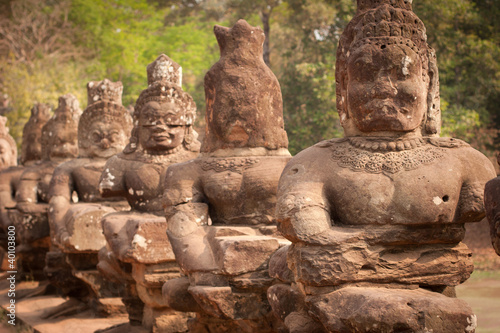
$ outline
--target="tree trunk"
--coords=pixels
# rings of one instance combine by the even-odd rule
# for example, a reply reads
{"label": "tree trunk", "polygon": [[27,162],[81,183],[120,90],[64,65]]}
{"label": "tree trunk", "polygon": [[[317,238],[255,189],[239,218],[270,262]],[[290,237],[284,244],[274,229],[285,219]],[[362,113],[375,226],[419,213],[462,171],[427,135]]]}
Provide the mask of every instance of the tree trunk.
{"label": "tree trunk", "polygon": [[263,46],[263,58],[265,63],[270,67],[270,51],[269,42],[270,28],[270,24],[269,24],[272,8],[267,12],[263,11],[261,11],[260,16],[263,26],[264,33],[265,35],[265,40]]}

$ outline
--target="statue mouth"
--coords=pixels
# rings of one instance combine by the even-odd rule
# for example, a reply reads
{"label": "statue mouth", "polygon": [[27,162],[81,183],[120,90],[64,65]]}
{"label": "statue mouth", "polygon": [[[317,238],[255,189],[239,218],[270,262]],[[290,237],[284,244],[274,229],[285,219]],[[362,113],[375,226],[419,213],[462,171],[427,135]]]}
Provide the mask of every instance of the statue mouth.
{"label": "statue mouth", "polygon": [[375,99],[365,104],[362,108],[362,112],[366,117],[373,114],[377,114],[379,118],[383,116],[390,117],[398,117],[401,115],[408,117],[406,118],[411,118],[410,111],[407,107],[400,107],[396,105],[392,99]]}
{"label": "statue mouth", "polygon": [[169,135],[165,135],[161,134],[162,135],[154,135],[152,136],[153,140],[157,142],[161,142],[169,140],[171,140],[170,136]]}

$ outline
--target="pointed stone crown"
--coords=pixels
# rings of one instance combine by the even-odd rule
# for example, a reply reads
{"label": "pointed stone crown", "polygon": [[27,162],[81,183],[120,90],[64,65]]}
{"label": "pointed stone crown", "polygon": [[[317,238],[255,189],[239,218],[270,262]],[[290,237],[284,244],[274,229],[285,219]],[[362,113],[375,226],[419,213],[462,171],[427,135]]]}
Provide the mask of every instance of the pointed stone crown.
{"label": "pointed stone crown", "polygon": [[50,118],[51,105],[43,103],[36,103],[31,110],[31,115],[28,121],[23,128],[23,137],[21,153],[21,163],[23,164],[29,161],[39,160],[42,158],[41,145],[42,128]]}
{"label": "pointed stone crown", "polygon": [[81,116],[78,127],[78,137],[79,147],[82,148],[87,135],[87,131],[91,124],[97,121],[103,121],[109,123],[116,123],[121,124],[127,134],[130,133],[132,126],[132,119],[130,114],[122,104],[122,100],[123,84],[119,81],[115,82],[105,79],[101,81],[92,81],[87,84],[88,100],[89,104]]}
{"label": "pointed stone crown", "polygon": [[379,45],[403,44],[409,47],[419,54],[428,48],[426,43],[427,39],[425,27],[423,23],[412,10],[411,0],[358,0],[358,10],[350,25],[355,25],[352,27],[347,27],[354,30],[353,37],[349,44],[348,49],[356,48],[365,43]]}
{"label": "pointed stone crown", "polygon": [[88,102],[88,106],[94,103],[101,101],[109,102],[122,105],[123,84],[119,81],[117,82],[113,82],[107,79],[100,81],[91,81],[87,84]]}
{"label": "pointed stone crown", "polygon": [[161,54],[155,61],[147,66],[147,70],[148,84],[150,86],[156,82],[162,82],[174,84],[178,86],[182,86],[182,67],[167,56],[165,54]]}
{"label": "pointed stone crown", "polygon": [[191,96],[182,90],[182,68],[167,56],[163,53],[152,63],[147,66],[148,86],[140,95],[136,102],[134,115],[134,119],[138,119],[143,108],[148,102],[169,103],[179,106],[177,115],[170,118],[171,120],[169,124],[174,125],[193,125],[196,114],[196,106]]}
{"label": "pointed stone crown", "polygon": [[82,113],[79,103],[77,99],[74,95],[70,94],[62,95],[58,100],[58,108],[54,111],[54,115],[49,121],[47,125],[54,122],[59,123],[65,123],[71,121],[76,124],[79,120]]}

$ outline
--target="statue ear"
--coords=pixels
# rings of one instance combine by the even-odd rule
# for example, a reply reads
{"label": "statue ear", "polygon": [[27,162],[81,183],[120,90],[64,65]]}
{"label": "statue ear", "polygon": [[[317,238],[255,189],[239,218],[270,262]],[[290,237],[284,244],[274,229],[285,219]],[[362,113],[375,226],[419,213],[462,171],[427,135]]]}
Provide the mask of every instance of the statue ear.
{"label": "statue ear", "polygon": [[138,128],[139,127],[135,126],[134,127],[132,130],[131,135],[129,140],[129,144],[127,144],[123,151],[125,154],[129,154],[134,152],[137,150],[138,140]]}
{"label": "statue ear", "polygon": [[338,76],[336,81],[336,85],[337,111],[338,111],[341,125],[343,126],[349,117],[347,110],[347,72],[344,68]]}
{"label": "statue ear", "polygon": [[437,65],[437,61],[435,53],[433,49],[429,49],[428,54],[428,65],[429,83],[427,99],[427,118],[425,124],[425,130],[427,135],[439,135],[441,127],[441,112],[440,107],[439,84],[439,78]]}

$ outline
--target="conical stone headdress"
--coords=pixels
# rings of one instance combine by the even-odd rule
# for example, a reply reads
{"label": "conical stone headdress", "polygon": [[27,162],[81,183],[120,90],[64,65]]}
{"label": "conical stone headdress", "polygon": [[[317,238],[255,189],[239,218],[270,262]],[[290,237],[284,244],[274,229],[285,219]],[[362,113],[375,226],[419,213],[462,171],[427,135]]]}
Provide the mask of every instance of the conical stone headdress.
{"label": "conical stone headdress", "polygon": [[263,60],[263,46],[265,35],[261,28],[251,26],[244,20],[240,20],[231,28],[215,26],[214,31],[220,50],[221,56],[218,62],[213,65],[205,76],[206,122],[206,131],[201,152],[212,152],[219,149],[236,148],[249,148],[262,147],[272,150],[288,147],[287,135],[284,128],[282,96],[280,86],[276,77]]}

